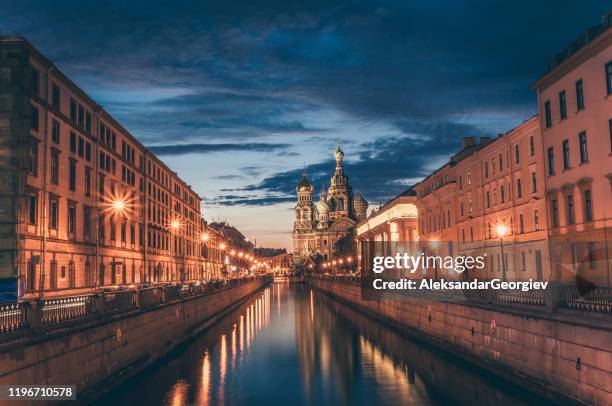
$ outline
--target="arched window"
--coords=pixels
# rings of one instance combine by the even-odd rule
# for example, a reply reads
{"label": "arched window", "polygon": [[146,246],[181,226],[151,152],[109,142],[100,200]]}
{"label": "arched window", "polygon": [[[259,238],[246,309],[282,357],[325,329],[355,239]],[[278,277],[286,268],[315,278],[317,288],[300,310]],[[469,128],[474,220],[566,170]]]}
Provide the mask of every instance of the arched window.
{"label": "arched window", "polygon": [[343,198],[339,198],[338,201],[338,210],[342,211],[343,209],[344,211],[344,200]]}

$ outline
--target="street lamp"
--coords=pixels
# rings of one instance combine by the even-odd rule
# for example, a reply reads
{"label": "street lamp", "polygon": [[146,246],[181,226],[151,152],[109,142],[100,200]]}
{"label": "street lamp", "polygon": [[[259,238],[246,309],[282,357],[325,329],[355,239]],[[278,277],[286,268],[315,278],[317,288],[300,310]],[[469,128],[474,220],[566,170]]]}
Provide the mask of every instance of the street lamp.
{"label": "street lamp", "polygon": [[[171,232],[171,250],[170,261],[171,269],[174,265],[174,249],[176,248],[176,244],[174,242],[174,232],[178,231],[181,226],[181,222],[178,218],[174,218],[176,219],[171,220],[170,224]],[[172,273],[172,268],[171,271]]]}
{"label": "street lamp", "polygon": [[505,225],[500,223],[498,225],[496,229],[497,233],[500,238],[501,257],[502,269],[502,280],[506,282],[506,266],[503,247],[503,238],[506,234],[507,233],[507,229]]}

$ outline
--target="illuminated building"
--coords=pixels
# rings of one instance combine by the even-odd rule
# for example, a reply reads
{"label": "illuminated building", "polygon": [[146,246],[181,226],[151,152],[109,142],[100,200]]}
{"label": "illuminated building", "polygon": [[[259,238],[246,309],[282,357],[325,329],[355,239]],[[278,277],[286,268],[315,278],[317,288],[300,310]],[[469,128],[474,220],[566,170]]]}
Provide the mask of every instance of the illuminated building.
{"label": "illuminated building", "polygon": [[[321,191],[319,201],[315,203],[312,198],[314,187],[308,179],[305,172],[297,187],[298,201],[295,208],[296,218],[294,223],[293,234],[294,253],[300,256],[320,256],[324,259],[331,259],[341,250],[338,244],[349,235],[356,224],[366,218],[368,204],[358,192],[355,196],[348,181],[348,176],[344,173],[343,162],[344,154],[338,145],[334,153],[336,163],[334,175],[331,177],[330,186],[327,192]],[[346,244],[350,245],[351,241]]]}

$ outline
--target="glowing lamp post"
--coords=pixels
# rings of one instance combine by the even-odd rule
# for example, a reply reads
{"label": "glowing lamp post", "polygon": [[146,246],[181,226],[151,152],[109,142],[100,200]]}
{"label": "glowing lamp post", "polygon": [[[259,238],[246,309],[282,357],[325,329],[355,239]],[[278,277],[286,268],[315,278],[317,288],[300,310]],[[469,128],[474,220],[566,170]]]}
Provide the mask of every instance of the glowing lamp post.
{"label": "glowing lamp post", "polygon": [[504,254],[503,243],[503,238],[507,233],[507,229],[505,225],[503,224],[499,224],[496,229],[497,233],[500,238],[501,257],[502,271],[502,280],[506,282],[506,263]]}
{"label": "glowing lamp post", "polygon": [[174,232],[178,231],[179,230],[181,226],[181,222],[177,219],[173,219],[170,224],[171,232],[171,267],[172,267],[176,268],[174,262],[173,257],[174,259],[174,251],[176,247],[176,245],[174,242]]}

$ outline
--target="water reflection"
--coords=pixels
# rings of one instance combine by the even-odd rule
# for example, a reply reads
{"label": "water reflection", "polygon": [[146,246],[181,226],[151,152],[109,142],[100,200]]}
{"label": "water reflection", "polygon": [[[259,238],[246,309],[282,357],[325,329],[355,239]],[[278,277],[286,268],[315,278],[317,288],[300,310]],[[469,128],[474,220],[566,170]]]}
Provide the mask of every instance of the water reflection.
{"label": "water reflection", "polygon": [[164,405],[211,404],[419,404],[528,404],[517,388],[508,388],[492,379],[426,347],[409,340],[378,322],[360,314],[335,301],[302,285],[274,284],[242,305],[194,341],[101,399],[99,403]]}

